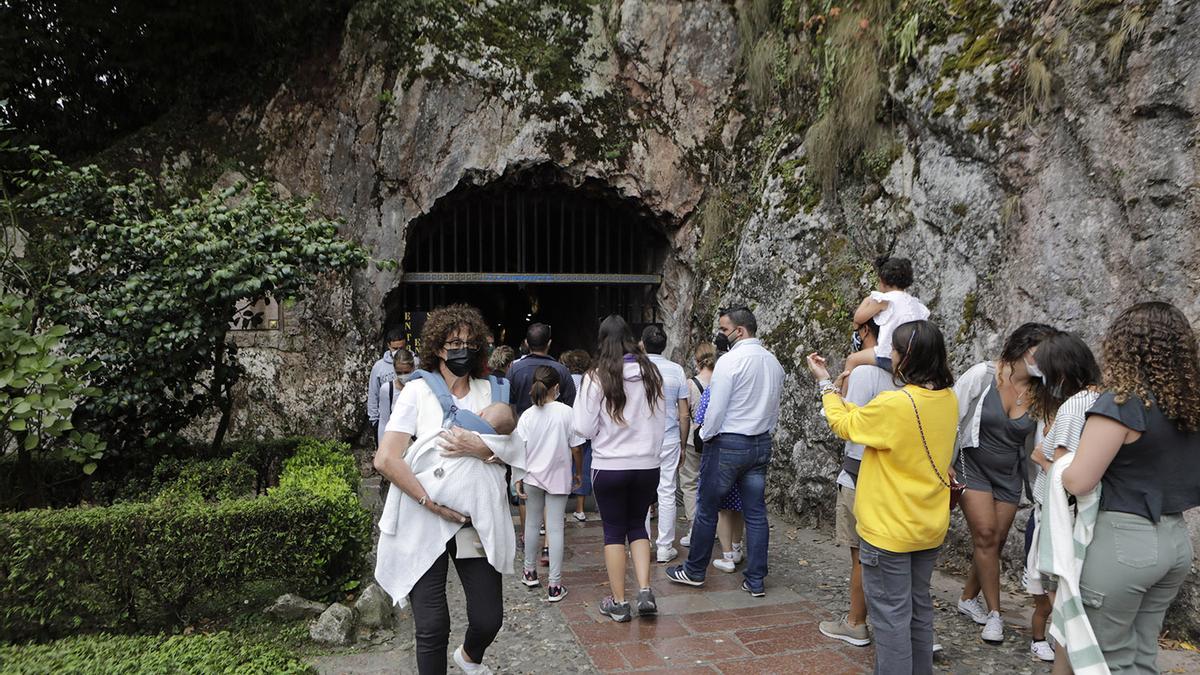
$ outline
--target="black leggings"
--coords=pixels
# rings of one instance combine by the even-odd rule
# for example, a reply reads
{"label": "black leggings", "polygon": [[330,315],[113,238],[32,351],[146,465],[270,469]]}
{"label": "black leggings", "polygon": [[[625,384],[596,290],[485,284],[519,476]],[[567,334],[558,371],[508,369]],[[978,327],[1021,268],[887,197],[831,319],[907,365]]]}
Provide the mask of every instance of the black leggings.
{"label": "black leggings", "polygon": [[605,545],[623,544],[641,539],[648,539],[645,523],[650,505],[657,501],[657,491],[660,475],[660,468],[631,470],[593,470],[593,491],[603,524]]}
{"label": "black leggings", "polygon": [[415,648],[419,675],[444,675],[447,671],[447,651],[451,626],[446,590],[449,561],[452,557],[466,597],[468,624],[463,643],[464,652],[474,662],[481,663],[486,649],[494,640],[502,625],[503,615],[502,578],[485,557],[461,559],[456,558],[456,540],[452,538],[447,543],[447,549],[414,585],[409,594],[415,625]]}

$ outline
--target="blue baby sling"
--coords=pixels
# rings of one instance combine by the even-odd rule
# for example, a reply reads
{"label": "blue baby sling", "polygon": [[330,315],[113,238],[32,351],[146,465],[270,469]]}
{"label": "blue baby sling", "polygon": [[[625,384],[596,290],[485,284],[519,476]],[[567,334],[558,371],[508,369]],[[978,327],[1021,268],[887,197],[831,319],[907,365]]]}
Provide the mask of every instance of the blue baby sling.
{"label": "blue baby sling", "polygon": [[[496,430],[478,415],[472,412],[458,408],[445,380],[441,375],[422,370],[415,370],[413,376],[422,378],[437,398],[443,410],[443,428],[457,427],[483,434],[497,434]],[[511,384],[507,379],[489,375],[492,403],[509,403]]]}

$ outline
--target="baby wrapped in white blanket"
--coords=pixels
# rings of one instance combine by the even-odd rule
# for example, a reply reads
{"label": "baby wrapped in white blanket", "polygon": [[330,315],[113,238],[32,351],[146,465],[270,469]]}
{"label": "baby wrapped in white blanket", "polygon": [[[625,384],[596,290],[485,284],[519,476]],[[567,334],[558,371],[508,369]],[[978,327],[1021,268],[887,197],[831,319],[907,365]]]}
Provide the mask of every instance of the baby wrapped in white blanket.
{"label": "baby wrapped in white blanket", "polygon": [[380,585],[403,607],[410,589],[446,549],[446,542],[455,537],[458,558],[486,557],[491,565],[503,574],[512,573],[516,544],[507,497],[506,470],[503,462],[514,462],[514,479],[522,476],[523,445],[511,436],[516,420],[510,405],[493,404],[483,409],[478,416],[498,433],[478,433],[499,460],[493,464],[474,457],[442,457],[442,432],[416,441],[407,451],[405,460],[433,501],[469,517],[470,523],[464,526],[439,517],[393,486],[389,488],[379,525],[381,533],[378,549],[375,576]]}

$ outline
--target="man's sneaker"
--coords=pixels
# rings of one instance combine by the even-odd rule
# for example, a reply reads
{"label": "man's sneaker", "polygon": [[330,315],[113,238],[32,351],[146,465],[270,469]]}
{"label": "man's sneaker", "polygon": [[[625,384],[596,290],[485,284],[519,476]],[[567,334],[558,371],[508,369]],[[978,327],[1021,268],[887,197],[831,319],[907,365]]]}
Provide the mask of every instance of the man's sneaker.
{"label": "man's sneaker", "polygon": [[668,568],[665,572],[666,576],[670,581],[681,584],[697,587],[703,586],[705,580],[695,580],[688,576],[684,569],[683,564]]}
{"label": "man's sneaker", "polygon": [[846,615],[838,620],[820,622],[818,627],[820,632],[827,637],[843,641],[854,646],[864,646],[869,645],[871,641],[868,629],[865,623],[854,627],[848,623]]}
{"label": "man's sneaker", "polygon": [[539,585],[538,574],[536,570],[526,570],[523,572],[522,583],[528,587],[535,587]]}
{"label": "man's sneaker", "polygon": [[744,549],[742,543],[735,543],[732,545],[733,551],[733,555],[734,563],[741,563],[744,558]]}
{"label": "man's sneaker", "polygon": [[678,557],[678,550],[673,547],[664,548],[660,547],[657,550],[657,562],[661,564],[668,563],[672,561]]}
{"label": "man's sneaker", "polygon": [[756,597],[765,597],[765,590],[753,590],[749,585],[747,581],[743,581],[741,588],[742,591],[748,592],[751,596]]}
{"label": "man's sneaker", "polygon": [[573,516],[577,522],[586,522],[587,518],[586,513],[582,512],[573,512]]}
{"label": "man's sneaker", "polygon": [[729,557],[725,557],[713,560],[713,566],[719,570],[726,573],[733,573],[736,569],[736,564],[731,556]]}
{"label": "man's sneaker", "polygon": [[549,566],[549,551],[548,547],[543,547],[539,561],[540,566]]}
{"label": "man's sneaker", "polygon": [[599,612],[603,615],[607,616],[617,622],[627,622],[631,620],[631,610],[628,602],[617,603],[612,596],[608,596],[600,602]]}
{"label": "man's sneaker", "polygon": [[463,652],[463,647],[459,646],[454,652],[453,657],[456,663],[463,672],[472,675],[492,675],[491,669],[482,664],[476,664],[468,662]]}
{"label": "man's sneaker", "polygon": [[691,539],[689,531],[689,534],[683,536],[680,540],[679,544],[685,547],[690,548]]}
{"label": "man's sneaker", "polygon": [[981,639],[988,642],[998,643],[1003,641],[1003,621],[998,611],[992,611],[988,616],[986,624],[981,633]]}
{"label": "man's sneaker", "polygon": [[651,616],[657,614],[657,606],[655,597],[651,588],[639,590],[636,600],[636,606],[639,616]]}
{"label": "man's sneaker", "polygon": [[959,600],[957,606],[958,612],[969,617],[978,624],[983,625],[988,622],[988,613],[984,606],[980,601],[978,597],[967,600]]}
{"label": "man's sneaker", "polygon": [[1033,655],[1044,662],[1053,662],[1055,659],[1055,653],[1053,647],[1045,640],[1031,641],[1030,651]]}
{"label": "man's sneaker", "polygon": [[548,589],[548,602],[557,602],[567,595],[567,590],[562,585],[551,585]]}
{"label": "man's sneaker", "polygon": [[539,535],[544,536],[546,535],[546,530],[545,525],[543,525],[539,527]]}

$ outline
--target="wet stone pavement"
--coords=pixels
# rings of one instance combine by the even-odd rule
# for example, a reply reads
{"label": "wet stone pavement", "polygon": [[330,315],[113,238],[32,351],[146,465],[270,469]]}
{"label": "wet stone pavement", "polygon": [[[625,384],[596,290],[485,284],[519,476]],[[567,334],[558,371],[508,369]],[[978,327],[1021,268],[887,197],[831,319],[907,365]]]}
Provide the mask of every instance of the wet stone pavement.
{"label": "wet stone pavement", "polygon": [[[568,519],[563,581],[569,593],[559,604],[546,602],[544,586],[526,589],[515,574],[505,576],[505,626],[484,660],[497,673],[805,673],[837,674],[870,672],[874,655],[872,647],[855,647],[821,636],[817,622],[842,615],[847,608],[848,552],[821,532],[797,527],[773,514],[767,597],[755,598],[740,590],[741,573],[725,574],[711,567],[703,589],[672,584],[662,575],[666,565],[653,565],[652,584],[658,599],[659,616],[618,624],[597,613],[598,601],[609,593],[602,555],[602,530],[594,512],[585,524]],[[1029,654],[1029,602],[1020,594],[1006,594],[1003,600],[1007,624],[1004,644],[992,645],[979,640],[979,626],[957,613],[955,603],[962,581],[938,571],[934,576],[935,630],[945,652],[935,657],[935,670],[948,673],[1050,673],[1050,667]],[[411,618],[404,618],[394,629],[361,642],[353,650],[313,659],[322,673],[415,673]],[[465,609],[461,590],[453,573],[450,593],[453,625],[450,648],[459,645],[465,625]],[[1193,652],[1164,652],[1160,662],[1165,672],[1200,672],[1200,658]],[[627,587],[636,588],[630,564]],[[546,567],[539,570],[545,584]],[[451,659],[450,672],[458,672]]]}

